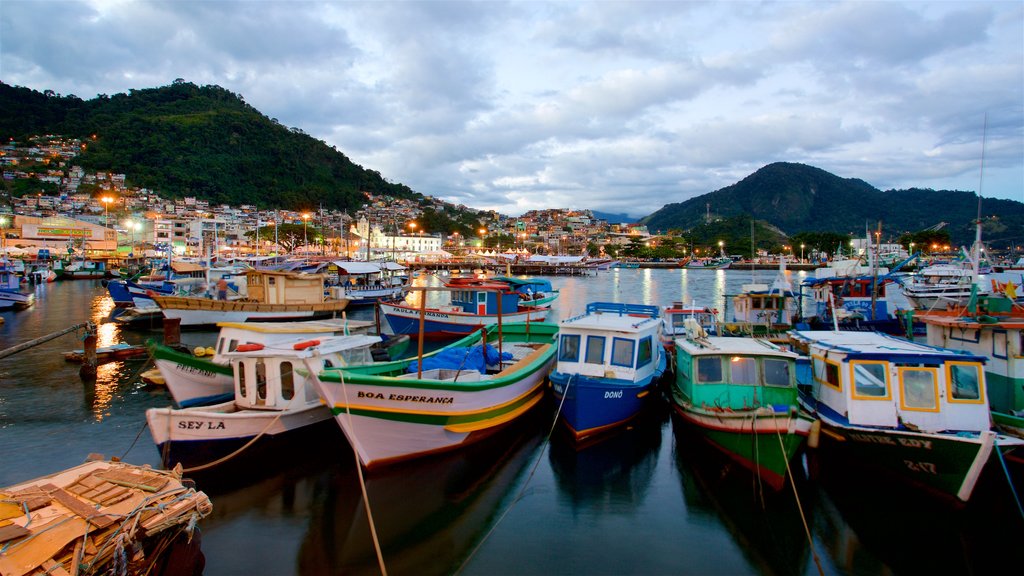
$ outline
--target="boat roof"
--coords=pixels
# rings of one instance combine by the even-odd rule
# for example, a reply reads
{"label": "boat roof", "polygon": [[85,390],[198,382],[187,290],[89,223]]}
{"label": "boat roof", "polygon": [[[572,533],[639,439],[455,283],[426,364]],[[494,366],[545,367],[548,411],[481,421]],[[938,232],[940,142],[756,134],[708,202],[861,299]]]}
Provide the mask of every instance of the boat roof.
{"label": "boat roof", "polygon": [[[264,345],[260,350],[224,352],[223,356],[227,358],[240,358],[278,356],[284,356],[300,358],[307,358],[319,354],[329,354],[350,349],[371,346],[381,341],[380,336],[356,335],[321,337],[311,341],[308,337],[301,337],[290,340]],[[318,343],[297,349],[294,346],[308,343]]]}
{"label": "boat roof", "polygon": [[347,320],[339,318],[332,319],[284,322],[220,322],[216,324],[220,328],[231,328],[250,332],[279,334],[284,333],[307,334],[311,333],[342,332],[346,327],[350,330],[356,330],[368,328],[374,324],[370,321],[358,320]]}
{"label": "boat roof", "polygon": [[967,329],[1024,329],[1024,315],[1018,312],[1011,315],[996,314],[979,316],[970,316],[966,312],[958,313],[950,311],[940,311],[936,310],[913,314],[914,320],[927,324],[955,327]]}
{"label": "boat roof", "polygon": [[818,330],[820,331],[790,331],[790,336],[795,340],[832,351],[862,358],[886,359],[903,356],[927,357],[938,361],[943,358],[953,360],[972,360],[984,362],[986,358],[963,353],[958,351],[906,340],[877,332]]}
{"label": "boat roof", "polygon": [[655,329],[660,326],[659,311],[656,306],[595,302],[587,305],[587,311],[583,314],[563,320],[560,325],[561,329],[582,330],[597,330],[640,333]]}
{"label": "boat roof", "polygon": [[692,340],[686,337],[677,337],[674,344],[692,356],[712,355],[773,356],[794,359],[800,357],[796,353],[783,349],[767,340],[744,337],[711,336],[697,340]]}

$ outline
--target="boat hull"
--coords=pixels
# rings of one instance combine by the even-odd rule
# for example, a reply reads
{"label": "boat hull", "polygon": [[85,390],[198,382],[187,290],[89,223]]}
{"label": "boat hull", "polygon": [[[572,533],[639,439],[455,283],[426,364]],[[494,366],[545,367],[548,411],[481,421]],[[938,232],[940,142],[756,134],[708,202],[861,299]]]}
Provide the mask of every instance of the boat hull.
{"label": "boat hull", "polygon": [[[423,333],[426,337],[443,338],[470,334],[489,324],[497,324],[498,315],[480,315],[457,312],[445,312],[434,309],[426,309],[423,315]],[[398,306],[393,304],[381,303],[381,312],[393,334],[407,334],[412,336],[420,334],[420,309],[412,307]],[[545,320],[550,310],[546,308],[531,308],[501,315],[502,322],[540,322]]]}
{"label": "boat hull", "polygon": [[559,411],[560,420],[566,425],[576,440],[581,441],[610,431],[626,424],[636,418],[655,397],[655,383],[660,374],[656,374],[637,382],[620,379],[597,378],[568,374],[555,371],[550,374],[551,387],[556,404],[560,406]]}
{"label": "boat hull", "polygon": [[222,365],[159,345],[153,344],[150,348],[150,352],[175,403],[182,408],[223,402],[234,397],[232,369],[229,365]]}
{"label": "boat hull", "polygon": [[181,326],[208,326],[223,322],[272,321],[284,321],[330,317],[344,310],[348,304],[349,300],[336,300],[319,303],[295,304],[266,304],[255,302],[221,300],[187,297],[168,297],[154,296],[154,300],[161,309],[165,318],[178,319]]}
{"label": "boat hull", "polygon": [[784,485],[790,463],[803,446],[814,421],[808,416],[795,409],[782,412],[777,412],[770,408],[749,410],[711,411],[687,404],[673,403],[673,410],[685,424],[694,428],[713,446],[750,471],[775,490],[780,490]]}

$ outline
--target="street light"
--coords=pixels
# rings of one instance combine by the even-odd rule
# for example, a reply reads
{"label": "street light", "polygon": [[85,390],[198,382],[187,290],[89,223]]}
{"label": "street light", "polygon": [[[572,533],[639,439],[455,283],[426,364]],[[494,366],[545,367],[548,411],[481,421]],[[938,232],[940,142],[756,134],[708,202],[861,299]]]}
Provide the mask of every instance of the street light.
{"label": "street light", "polygon": [[304,252],[308,254],[308,247],[307,228],[307,224],[311,214],[305,213],[301,215],[302,217],[304,225]]}
{"label": "street light", "polygon": [[139,227],[139,223],[135,222],[131,220],[125,222],[125,227],[131,231],[131,248],[129,253],[129,257],[134,257],[135,233],[136,229]]}
{"label": "street light", "polygon": [[105,227],[109,229],[109,205],[112,201],[111,197],[106,196],[101,197],[101,201],[104,205],[105,219]]}
{"label": "street light", "polygon": [[805,244],[803,243],[801,243],[801,257],[800,261],[803,262],[804,260],[804,252]]}

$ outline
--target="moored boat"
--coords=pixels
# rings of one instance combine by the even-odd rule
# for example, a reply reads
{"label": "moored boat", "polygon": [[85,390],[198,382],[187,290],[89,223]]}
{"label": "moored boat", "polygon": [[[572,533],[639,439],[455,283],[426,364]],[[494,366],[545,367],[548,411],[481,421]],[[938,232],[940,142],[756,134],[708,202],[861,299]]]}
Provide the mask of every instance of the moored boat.
{"label": "moored boat", "polygon": [[662,309],[664,323],[663,330],[663,341],[670,351],[674,346],[674,337],[686,335],[694,322],[707,335],[717,335],[718,313],[716,309],[698,305],[694,302],[687,304],[681,301],[676,301]]}
{"label": "moored boat", "polygon": [[559,326],[559,350],[556,366],[550,375],[551,387],[559,407],[559,419],[567,426],[576,441],[581,441],[623,425],[637,417],[648,403],[657,397],[656,387],[667,366],[666,354],[661,342],[661,319],[657,306],[601,302],[592,302],[587,305],[585,313],[562,321]]}
{"label": "moored boat", "polygon": [[803,446],[814,421],[799,405],[796,372],[797,355],[765,340],[746,337],[703,337],[693,334],[675,339],[675,379],[670,388],[669,400],[676,414],[687,424],[692,426],[715,447],[751,471],[776,491],[784,485],[790,463]]}
{"label": "moored boat", "polygon": [[513,322],[539,322],[545,320],[549,312],[549,308],[524,305],[519,294],[511,290],[507,284],[499,282],[483,282],[461,287],[443,288],[451,294],[448,304],[427,306],[427,290],[411,290],[419,300],[418,304],[407,301],[380,302],[380,312],[393,334],[422,335],[427,338],[448,338],[470,334],[489,324]]}
{"label": "moored boat", "polygon": [[821,420],[821,450],[843,459],[855,459],[866,465],[918,484],[938,494],[966,503],[971,497],[980,476],[994,450],[1007,452],[1024,444],[1024,440],[999,434],[991,430],[984,367],[987,358],[899,339],[876,332],[792,331],[794,345],[807,351],[811,368],[801,384],[801,403]]}
{"label": "moored boat", "polygon": [[[505,323],[499,332],[498,325],[491,325],[418,360],[386,363],[339,369],[328,369],[318,374],[319,391],[365,468],[371,468],[461,447],[486,437],[524,415],[543,399],[545,381],[555,358],[557,326],[549,323]],[[431,358],[448,359],[437,368],[425,365]]]}
{"label": "moored boat", "polygon": [[187,467],[205,467],[231,457],[257,442],[270,443],[286,442],[288,437],[303,429],[331,419],[331,412],[324,406],[310,380],[310,375],[326,367],[368,363],[372,361],[370,347],[379,339],[366,335],[349,335],[310,340],[303,338],[263,346],[258,344],[241,345],[233,351],[224,354],[231,362],[234,399],[220,404],[178,409],[172,408],[150,408],[145,412],[148,426],[167,468],[179,463]]}

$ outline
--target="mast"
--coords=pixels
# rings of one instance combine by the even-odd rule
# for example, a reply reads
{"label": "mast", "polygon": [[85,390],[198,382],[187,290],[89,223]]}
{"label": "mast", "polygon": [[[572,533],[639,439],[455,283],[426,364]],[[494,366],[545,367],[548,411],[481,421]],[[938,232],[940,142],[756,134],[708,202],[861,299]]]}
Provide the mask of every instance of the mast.
{"label": "mast", "polygon": [[978,201],[977,206],[976,229],[975,240],[972,249],[972,270],[973,280],[976,281],[979,273],[980,263],[981,235],[982,230],[981,217],[981,194],[983,183],[983,177],[986,141],[987,129],[987,111],[984,116],[981,160],[979,174],[979,185],[977,195]]}

